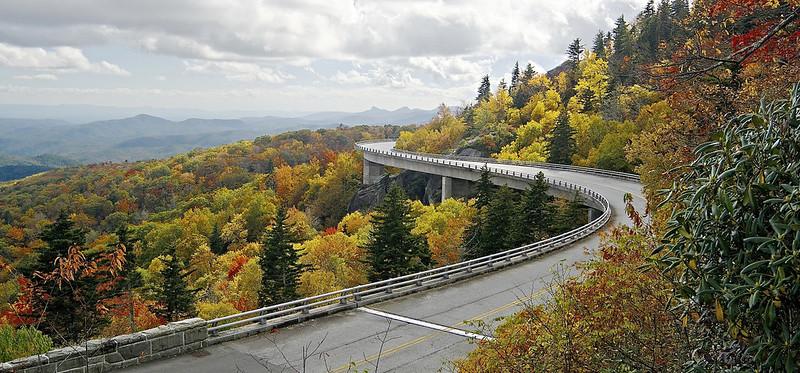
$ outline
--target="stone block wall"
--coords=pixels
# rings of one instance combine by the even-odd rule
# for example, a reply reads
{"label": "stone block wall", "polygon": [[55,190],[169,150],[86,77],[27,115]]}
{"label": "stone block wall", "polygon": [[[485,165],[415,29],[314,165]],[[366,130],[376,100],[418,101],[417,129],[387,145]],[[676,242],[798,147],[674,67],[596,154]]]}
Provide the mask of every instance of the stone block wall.
{"label": "stone block wall", "polygon": [[199,318],[194,318],[176,322],[139,332],[105,339],[92,340],[78,346],[73,346],[56,349],[43,354],[15,360],[0,364],[0,372],[31,373],[93,373],[106,372],[162,358],[173,356],[202,348],[208,336],[206,321]]}

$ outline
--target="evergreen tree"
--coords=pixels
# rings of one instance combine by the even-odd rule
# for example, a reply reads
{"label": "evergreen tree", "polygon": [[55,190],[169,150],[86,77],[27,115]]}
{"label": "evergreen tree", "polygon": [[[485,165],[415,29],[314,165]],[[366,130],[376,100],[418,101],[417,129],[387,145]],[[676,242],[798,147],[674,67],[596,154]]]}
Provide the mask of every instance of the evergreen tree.
{"label": "evergreen tree", "polygon": [[533,78],[536,74],[535,70],[532,65],[531,63],[528,63],[525,70],[523,74],[523,83],[527,84],[529,80]]}
{"label": "evergreen tree", "polygon": [[649,0],[646,5],[645,9],[638,15],[636,26],[638,30],[635,49],[637,62],[640,64],[648,64],[655,61],[659,43],[658,34],[658,21],[653,0]]}
{"label": "evergreen tree", "polygon": [[431,263],[430,253],[424,241],[410,232],[415,226],[415,221],[411,214],[410,205],[404,192],[399,186],[393,185],[380,205],[376,209],[371,221],[373,226],[370,235],[369,241],[365,247],[370,267],[369,276],[369,281],[376,281],[404,275],[428,268]]}
{"label": "evergreen tree", "polygon": [[574,197],[560,208],[555,219],[553,229],[554,233],[560,234],[574,229],[587,223],[588,219],[588,213],[586,207],[584,207],[581,199],[577,191]]}
{"label": "evergreen tree", "polygon": [[480,210],[467,235],[472,238],[467,242],[465,254],[466,259],[473,259],[514,248],[515,241],[514,232],[514,215],[517,195],[506,186],[502,186],[493,195],[489,204]]}
{"label": "evergreen tree", "polygon": [[478,94],[476,98],[477,102],[479,103],[491,97],[491,87],[489,77],[490,76],[486,75],[482,79],[481,85],[478,90]]}
{"label": "evergreen tree", "polygon": [[29,270],[23,272],[26,276],[30,276],[35,270],[44,273],[50,273],[54,268],[54,263],[57,258],[67,256],[70,247],[77,246],[82,246],[85,242],[85,236],[86,232],[76,226],[63,210],[54,222],[43,229],[40,239],[46,243],[46,247],[39,251],[37,261],[31,266]]}
{"label": "evergreen tree", "polygon": [[566,51],[570,68],[573,71],[577,69],[583,52],[584,48],[581,42],[580,38],[576,38],[571,42]]}
{"label": "evergreen tree", "polygon": [[594,38],[592,51],[598,58],[607,59],[606,52],[606,40],[605,35],[602,31],[598,31],[598,33]]}
{"label": "evergreen tree", "polygon": [[575,95],[575,86],[577,83],[579,73],[578,69],[582,54],[584,49],[579,38],[577,38],[571,42],[566,51],[568,58],[568,69],[567,75],[569,80],[567,89],[565,91],[562,96],[562,101],[566,103],[569,99]]}
{"label": "evergreen tree", "polygon": [[514,69],[513,67],[511,79],[511,84],[509,88],[509,93],[512,94],[517,90],[519,85],[520,75],[519,63],[515,61]]}
{"label": "evergreen tree", "polygon": [[553,230],[554,219],[555,215],[555,209],[552,203],[553,197],[547,194],[549,187],[543,173],[539,172],[536,176],[535,180],[522,195],[518,208],[518,212],[514,221],[515,229],[515,246],[520,246],[542,240],[548,237]]}
{"label": "evergreen tree", "polygon": [[56,258],[68,258],[70,248],[76,247],[84,253],[88,260],[93,259],[93,253],[86,253],[81,247],[85,241],[85,232],[75,226],[66,213],[62,212],[55,222],[45,227],[40,237],[45,244],[28,277],[32,288],[37,289],[34,293],[47,296],[34,297],[30,301],[31,315],[26,315],[40,320],[39,329],[51,336],[58,336],[64,344],[79,342],[97,334],[108,321],[105,317],[100,316],[97,311],[97,305],[103,300],[113,295],[110,291],[99,288],[99,285],[108,279],[90,275],[76,274],[74,279],[58,287],[43,277],[32,275],[34,271],[46,276],[56,270]]}
{"label": "evergreen tree", "polygon": [[632,81],[632,69],[633,45],[629,27],[622,15],[617,19],[613,33],[613,52],[609,59],[609,68],[612,74],[613,83],[623,84],[627,84]]}
{"label": "evergreen tree", "polygon": [[476,184],[476,188],[477,192],[475,206],[478,210],[485,206],[488,205],[491,200],[495,190],[495,187],[491,179],[492,178],[487,165],[485,164],[481,169],[481,174],[479,179]]}
{"label": "evergreen tree", "polygon": [[501,78],[498,85],[498,92],[506,90],[508,90],[508,88],[504,78]]}
{"label": "evergreen tree", "polygon": [[175,253],[174,248],[168,253],[169,259],[163,262],[165,266],[161,271],[162,280],[155,290],[158,306],[155,310],[155,313],[169,321],[175,321],[195,315],[194,296],[195,292],[189,289],[186,279],[192,272],[184,272],[182,263]]}
{"label": "evergreen tree", "polygon": [[571,158],[575,151],[575,140],[573,136],[575,132],[569,122],[568,112],[564,109],[562,109],[548,144],[548,151],[549,153],[548,162],[552,163],[567,164],[571,164]]}
{"label": "evergreen tree", "polygon": [[[673,31],[672,23],[673,23],[671,11],[671,5],[669,0],[661,0],[658,6],[656,13],[657,22],[656,31],[657,38],[660,43],[664,41],[671,45],[672,45],[672,29]],[[658,56],[661,57],[668,57],[666,56]]]}
{"label": "evergreen tree", "polygon": [[217,255],[221,255],[227,252],[227,245],[221,235],[221,230],[218,223],[215,222],[211,234],[209,238],[209,246],[212,252]]}
{"label": "evergreen tree", "polygon": [[127,225],[122,225],[116,232],[118,239],[118,245],[125,247],[125,263],[119,275],[120,279],[116,285],[118,293],[123,293],[127,301],[129,322],[131,327],[131,331],[135,332],[137,329],[135,322],[135,314],[134,293],[135,289],[140,288],[143,284],[142,275],[136,270],[137,264],[137,258],[134,249],[134,245],[129,236]]}
{"label": "evergreen tree", "polygon": [[293,235],[294,230],[287,221],[287,214],[285,206],[280,206],[275,218],[275,223],[267,234],[260,254],[259,261],[262,272],[261,287],[258,294],[260,307],[287,302],[297,298],[296,290],[300,275],[305,268],[299,261],[300,254],[294,249],[294,245],[299,240]]}

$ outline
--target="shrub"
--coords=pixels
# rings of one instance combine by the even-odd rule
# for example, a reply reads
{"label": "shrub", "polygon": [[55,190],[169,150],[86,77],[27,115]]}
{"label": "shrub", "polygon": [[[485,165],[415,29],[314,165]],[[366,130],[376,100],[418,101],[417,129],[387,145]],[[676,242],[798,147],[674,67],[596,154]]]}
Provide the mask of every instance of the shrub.
{"label": "shrub", "polygon": [[667,199],[675,208],[666,230],[661,262],[665,271],[676,271],[675,287],[688,315],[693,315],[708,326],[709,330],[724,329],[702,347],[705,354],[697,363],[716,369],[719,364],[730,366],[752,361],[763,371],[797,371],[800,355],[800,224],[800,85],[795,85],[789,101],[778,101],[762,107],[758,114],[743,115],[734,121],[714,140],[696,148],[697,159],[688,168]]}
{"label": "shrub", "polygon": [[4,362],[27,356],[39,354],[49,351],[53,347],[53,343],[51,339],[39,331],[32,327],[26,327],[15,328],[7,323],[0,326],[0,362]]}

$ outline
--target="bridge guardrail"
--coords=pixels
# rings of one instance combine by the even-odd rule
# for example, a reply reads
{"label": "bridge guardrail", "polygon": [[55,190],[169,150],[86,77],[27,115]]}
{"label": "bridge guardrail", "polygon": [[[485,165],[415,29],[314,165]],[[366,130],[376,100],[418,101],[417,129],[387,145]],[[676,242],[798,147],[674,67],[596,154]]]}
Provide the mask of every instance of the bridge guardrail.
{"label": "bridge guardrail", "polygon": [[[218,318],[207,321],[208,330],[212,338],[224,330],[231,329],[224,338],[220,337],[219,341],[233,339],[243,336],[254,334],[254,330],[244,330],[237,332],[234,328],[258,323],[261,330],[345,310],[423,290],[459,280],[464,279],[553,251],[577,241],[595,232],[607,223],[611,216],[611,208],[608,199],[584,186],[563,181],[556,181],[547,179],[548,183],[557,188],[578,193],[581,197],[592,201],[604,208],[601,216],[583,226],[547,239],[506,251],[390,279],[374,282],[340,290]],[[381,154],[434,163],[452,167],[479,169],[476,165],[468,164],[461,160],[393,150],[392,151],[371,149],[364,147],[363,142],[356,145],[357,149]],[[533,173],[518,172],[488,167],[490,173],[532,181],[535,177]],[[477,158],[485,162],[489,159]]]}
{"label": "bridge guardrail", "polygon": [[[640,182],[640,176],[636,174],[588,167],[541,162],[514,160],[496,159],[492,158],[490,162],[495,163],[543,168],[555,170],[560,170],[584,173],[615,178],[629,181]],[[465,156],[449,154],[439,154],[419,152],[404,150],[398,150],[397,152],[420,155],[422,156],[477,162],[484,163],[491,159],[481,157]],[[366,148],[362,145],[373,143],[380,143],[388,141],[395,141],[392,139],[383,139],[379,140],[367,140],[356,143],[356,149],[363,150]]]}

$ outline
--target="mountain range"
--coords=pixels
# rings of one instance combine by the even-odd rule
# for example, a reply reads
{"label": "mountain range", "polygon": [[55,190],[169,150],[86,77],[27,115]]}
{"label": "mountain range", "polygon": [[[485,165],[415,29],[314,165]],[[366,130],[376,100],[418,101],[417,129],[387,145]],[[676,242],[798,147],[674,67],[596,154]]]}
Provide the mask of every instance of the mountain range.
{"label": "mountain range", "polygon": [[391,111],[374,107],[368,110],[354,113],[344,112],[322,112],[293,117],[269,116],[228,119],[205,119],[193,118],[176,121],[146,114],[120,119],[103,120],[80,124],[58,119],[34,119],[0,118],[0,181],[22,177],[54,167],[110,161],[115,162],[160,158],[203,147],[209,147],[257,137],[266,134],[275,134],[291,130],[327,128],[343,125],[376,125],[389,124],[400,125],[419,124],[427,122],[435,115],[436,109],[429,110],[402,108]]}

